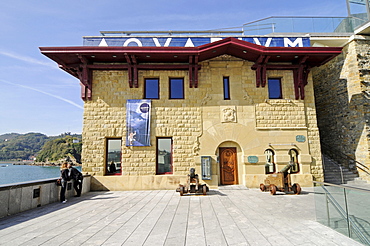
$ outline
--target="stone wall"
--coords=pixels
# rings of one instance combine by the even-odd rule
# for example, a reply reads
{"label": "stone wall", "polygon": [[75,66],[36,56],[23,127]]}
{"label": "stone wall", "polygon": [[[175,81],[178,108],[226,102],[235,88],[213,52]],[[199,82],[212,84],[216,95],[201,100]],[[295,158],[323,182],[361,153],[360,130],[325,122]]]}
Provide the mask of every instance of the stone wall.
{"label": "stone wall", "polygon": [[[219,180],[218,148],[224,146],[235,146],[238,150],[239,183],[252,187],[258,187],[265,177],[264,151],[268,148],[275,149],[279,169],[286,165],[289,160],[288,152],[290,148],[296,148],[300,155],[301,172],[294,176],[305,186],[312,186],[312,179],[322,181],[322,172],[320,148],[316,118],[312,81],[305,87],[306,95],[305,100],[295,100],[292,71],[267,71],[267,77],[282,78],[282,91],[284,100],[268,100],[268,86],[256,88],[255,71],[251,70],[253,63],[229,56],[222,56],[201,63],[198,88],[188,88],[188,71],[139,71],[139,88],[130,88],[127,79],[127,71],[93,71],[93,99],[85,102],[83,138],[83,171],[94,175],[92,189],[118,190],[123,189],[172,189],[182,182],[190,167],[195,167],[200,174],[200,156],[212,156],[212,181],[205,181],[212,187],[218,187]],[[105,176],[105,151],[107,138],[122,138],[124,143],[126,132],[126,99],[142,99],[144,94],[143,88],[144,78],[160,78],[160,100],[152,100],[151,131],[151,147],[130,147],[122,146],[122,176]],[[173,175],[156,175],[156,137],[173,137]],[[171,78],[184,77],[185,100],[168,100],[168,83]],[[224,100],[222,80],[225,76],[229,77],[231,100]],[[258,156],[258,163],[248,163],[248,156]],[[304,136],[306,140],[300,143],[296,140],[297,135]]]}
{"label": "stone wall", "polygon": [[[343,153],[363,164],[369,167],[369,131],[368,127],[369,117],[369,104],[370,66],[369,59],[370,41],[360,37],[356,37],[344,47],[342,54],[326,64],[313,70],[313,76],[316,100],[318,123],[320,131],[321,140],[327,153],[344,165],[354,168],[354,163],[346,161],[346,158],[341,157],[340,153]],[[360,172],[360,176],[369,177],[364,172]]]}

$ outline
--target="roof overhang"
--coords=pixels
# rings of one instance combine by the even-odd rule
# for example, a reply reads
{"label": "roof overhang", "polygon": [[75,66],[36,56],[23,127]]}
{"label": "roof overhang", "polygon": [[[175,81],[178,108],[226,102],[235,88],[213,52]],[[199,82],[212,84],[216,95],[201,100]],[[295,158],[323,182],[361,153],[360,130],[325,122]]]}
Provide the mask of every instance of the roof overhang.
{"label": "roof overhang", "polygon": [[127,63],[127,56],[135,56],[137,64],[160,63],[189,63],[189,56],[198,56],[199,62],[214,58],[221,55],[228,54],[246,60],[256,62],[261,55],[270,57],[269,62],[285,62],[298,63],[304,57],[308,56],[305,62],[310,67],[320,66],[341,53],[342,47],[266,47],[253,44],[233,38],[227,38],[216,42],[196,47],[94,47],[85,46],[75,47],[40,47],[41,53],[53,60],[63,67],[65,66],[70,67],[78,66],[84,63],[90,64],[113,63]]}
{"label": "roof overhang", "polygon": [[[40,47],[41,53],[58,63],[61,68],[76,77],[80,79],[81,83],[91,89],[91,77],[90,72],[97,69],[118,70],[128,69],[129,73],[129,79],[130,87],[138,87],[137,71],[141,69],[166,70],[189,70],[189,83],[190,87],[198,87],[197,75],[200,68],[199,62],[205,61],[226,54],[255,63],[251,68],[256,70],[257,87],[265,85],[266,70],[279,69],[298,70],[297,80],[302,80],[301,84],[305,85],[304,78],[304,74],[308,72],[310,68],[322,65],[341,53],[343,47],[264,47],[234,38],[226,38],[219,41],[196,47],[103,47],[96,46],[64,47]],[[301,93],[301,98],[305,97]]]}

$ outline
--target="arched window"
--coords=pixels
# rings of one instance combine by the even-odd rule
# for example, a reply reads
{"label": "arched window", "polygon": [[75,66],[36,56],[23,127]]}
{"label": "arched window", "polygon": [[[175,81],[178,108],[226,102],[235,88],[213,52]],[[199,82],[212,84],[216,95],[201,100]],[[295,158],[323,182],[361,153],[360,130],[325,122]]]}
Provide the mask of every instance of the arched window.
{"label": "arched window", "polygon": [[291,169],[290,168],[290,173],[295,173],[299,172],[298,154],[297,150],[293,149],[290,149],[288,153],[290,157],[290,162],[294,164],[293,165]]}
{"label": "arched window", "polygon": [[274,156],[274,152],[270,149],[266,149],[264,153],[266,158],[265,171],[266,174],[274,173],[275,171]]}

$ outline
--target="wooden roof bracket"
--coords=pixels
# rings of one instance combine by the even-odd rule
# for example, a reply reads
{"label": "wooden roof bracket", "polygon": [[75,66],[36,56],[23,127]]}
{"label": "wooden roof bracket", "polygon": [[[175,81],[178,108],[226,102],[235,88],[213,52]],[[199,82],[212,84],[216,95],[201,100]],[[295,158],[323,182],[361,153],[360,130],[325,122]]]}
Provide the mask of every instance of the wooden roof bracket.
{"label": "wooden roof bracket", "polygon": [[198,88],[198,73],[199,69],[198,62],[199,58],[198,55],[190,55],[189,58],[189,88]]}
{"label": "wooden roof bracket", "polygon": [[131,55],[131,59],[133,63],[133,69],[132,67],[133,71],[132,70],[133,77],[133,84],[134,88],[138,88],[138,75],[137,60],[135,56],[136,55]]}
{"label": "wooden roof bracket", "polygon": [[124,53],[124,55],[128,64],[128,77],[129,87],[132,88],[133,88],[133,68],[131,60],[127,53]]}
{"label": "wooden roof bracket", "polygon": [[307,81],[308,77],[309,69],[307,65],[305,65],[306,60],[310,57],[308,56],[304,56],[299,62],[299,64],[298,69],[294,69],[293,71],[294,73],[294,77],[295,97],[297,101],[299,98],[304,101],[305,95],[304,87],[307,85],[308,82]]}
{"label": "wooden roof bracket", "polygon": [[263,62],[261,73],[261,78],[262,76],[261,82],[261,86],[264,87],[265,87],[267,79],[266,80],[267,75],[266,77],[266,72],[267,70],[266,65],[271,56],[266,56]]}
{"label": "wooden roof bracket", "polygon": [[86,58],[80,55],[78,55],[78,56],[81,61],[81,66],[80,64],[78,71],[77,69],[77,74],[80,81],[81,89],[81,96],[82,100],[91,100],[92,98],[92,74],[91,70],[87,67],[88,63],[87,65],[88,62]]}
{"label": "wooden roof bracket", "polygon": [[196,54],[194,61],[193,69],[194,73],[193,87],[196,88],[198,88],[198,69],[199,71],[198,64],[198,57]]}
{"label": "wooden roof bracket", "polygon": [[308,75],[310,70],[309,67],[302,64],[300,64],[299,68],[293,70],[294,82],[295,99],[298,100],[300,99],[304,101],[305,95],[304,87],[308,84]]}
{"label": "wooden roof bracket", "polygon": [[252,68],[255,67],[256,71],[256,86],[257,88],[260,87],[261,83],[261,77],[262,63],[264,59],[265,56],[261,55],[260,55],[255,63]]}

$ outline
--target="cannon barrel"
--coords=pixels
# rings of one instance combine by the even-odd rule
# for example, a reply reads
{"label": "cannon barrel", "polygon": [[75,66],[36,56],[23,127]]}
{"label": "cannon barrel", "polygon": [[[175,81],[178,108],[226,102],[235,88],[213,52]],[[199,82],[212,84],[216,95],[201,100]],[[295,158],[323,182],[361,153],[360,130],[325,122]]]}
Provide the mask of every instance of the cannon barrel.
{"label": "cannon barrel", "polygon": [[291,168],[295,165],[291,162],[288,164],[282,169],[281,170],[280,172],[283,173],[287,173],[290,169]]}

